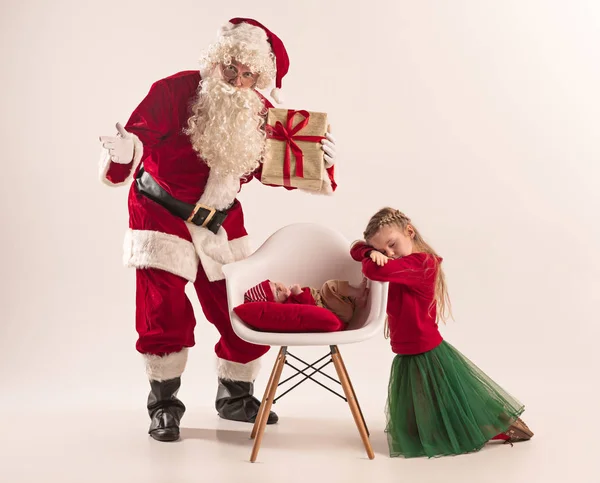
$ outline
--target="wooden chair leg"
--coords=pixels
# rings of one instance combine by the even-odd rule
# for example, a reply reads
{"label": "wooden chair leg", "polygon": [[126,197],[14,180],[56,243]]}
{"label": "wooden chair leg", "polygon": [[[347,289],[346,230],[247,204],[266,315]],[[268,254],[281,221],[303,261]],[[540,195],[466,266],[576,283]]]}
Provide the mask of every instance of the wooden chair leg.
{"label": "wooden chair leg", "polygon": [[258,424],[255,436],[255,440],[251,455],[250,461],[254,463],[256,460],[260,447],[268,418],[283,369],[286,357],[286,353],[287,347],[281,347],[274,369],[273,379],[270,386],[269,391],[261,405],[262,413],[259,409],[259,414],[255,423]]}
{"label": "wooden chair leg", "polygon": [[374,454],[362,416],[348,376],[345,369],[339,350],[337,346],[331,346],[332,358],[338,377],[340,380],[352,414],[364,445],[369,459],[374,459]]}
{"label": "wooden chair leg", "polygon": [[343,359],[340,353],[340,359],[341,365],[343,369],[347,379],[358,408],[362,421],[363,425],[364,425],[367,432],[367,435],[370,436],[370,433],[367,425],[361,408],[354,389],[349,376],[344,362]]}
{"label": "wooden chair leg", "polygon": [[251,439],[255,438],[265,407],[266,407],[265,402],[269,393],[275,377],[276,370],[278,366],[279,360],[279,356],[281,353],[281,349],[277,357],[272,370],[266,387],[263,396],[259,410],[257,414],[256,418],[251,434]]}

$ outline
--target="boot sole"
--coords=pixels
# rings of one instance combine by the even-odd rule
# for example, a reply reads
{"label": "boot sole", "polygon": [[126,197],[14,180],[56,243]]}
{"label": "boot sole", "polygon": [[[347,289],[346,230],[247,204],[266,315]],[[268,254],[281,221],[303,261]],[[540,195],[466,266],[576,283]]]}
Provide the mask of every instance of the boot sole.
{"label": "boot sole", "polygon": [[148,434],[155,440],[161,442],[172,442],[176,441],[180,439],[180,434],[169,434],[161,435],[152,432]]}
{"label": "boot sole", "polygon": [[[256,420],[256,416],[250,420],[246,420],[232,419],[226,418],[218,414],[219,417],[224,420],[229,421],[247,423],[254,424]],[[276,423],[278,422],[278,417],[273,420],[270,416],[267,421],[267,425],[277,424]]]}

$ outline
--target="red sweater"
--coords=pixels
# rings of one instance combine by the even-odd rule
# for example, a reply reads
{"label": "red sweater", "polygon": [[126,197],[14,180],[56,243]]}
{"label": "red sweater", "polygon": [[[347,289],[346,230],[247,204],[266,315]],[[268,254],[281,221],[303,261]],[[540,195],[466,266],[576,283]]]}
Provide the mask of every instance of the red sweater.
{"label": "red sweater", "polygon": [[438,267],[443,259],[424,253],[416,253],[397,259],[388,261],[386,265],[380,267],[370,259],[369,253],[374,249],[362,242],[354,245],[351,250],[351,256],[356,260],[362,262],[362,271],[367,278],[376,281],[389,282],[387,311],[390,334],[391,346],[394,353],[406,355],[423,353],[431,350],[438,346],[443,340],[436,322],[436,305],[431,305],[435,295],[435,284]]}
{"label": "red sweater", "polygon": [[316,302],[309,287],[303,287],[300,294],[296,295],[292,293],[284,303],[296,304],[309,305],[316,305]]}

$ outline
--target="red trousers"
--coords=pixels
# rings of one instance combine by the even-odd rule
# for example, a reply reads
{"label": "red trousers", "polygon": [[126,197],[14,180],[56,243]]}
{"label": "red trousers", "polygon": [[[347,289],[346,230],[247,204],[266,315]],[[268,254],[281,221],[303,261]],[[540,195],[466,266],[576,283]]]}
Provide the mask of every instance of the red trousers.
{"label": "red trousers", "polygon": [[[186,279],[162,270],[151,269],[136,269],[136,327],[139,337],[135,347],[142,354],[164,355],[180,351],[185,347],[195,346],[194,330],[196,322],[191,303],[185,293]],[[259,358],[269,350],[269,346],[255,345],[242,340],[234,332],[230,321],[224,280],[209,282],[200,263],[194,286],[205,317],[216,327],[220,334],[220,338],[215,347],[216,355],[221,359],[244,364]]]}

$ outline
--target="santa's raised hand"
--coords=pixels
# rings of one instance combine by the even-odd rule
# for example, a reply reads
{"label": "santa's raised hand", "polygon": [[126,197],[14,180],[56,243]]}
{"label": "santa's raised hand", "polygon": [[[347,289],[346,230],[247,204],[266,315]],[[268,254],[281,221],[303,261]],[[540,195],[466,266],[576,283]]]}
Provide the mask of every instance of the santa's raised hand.
{"label": "santa's raised hand", "polygon": [[100,136],[99,140],[102,144],[103,148],[107,149],[109,153],[111,161],[120,164],[127,164],[132,161],[134,153],[134,145],[133,136],[125,130],[121,124],[117,122],[116,127],[118,132],[117,136]]}

